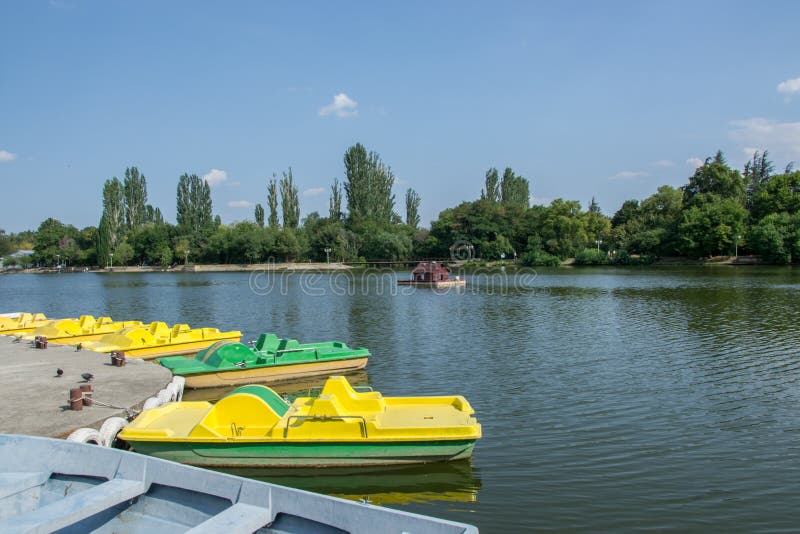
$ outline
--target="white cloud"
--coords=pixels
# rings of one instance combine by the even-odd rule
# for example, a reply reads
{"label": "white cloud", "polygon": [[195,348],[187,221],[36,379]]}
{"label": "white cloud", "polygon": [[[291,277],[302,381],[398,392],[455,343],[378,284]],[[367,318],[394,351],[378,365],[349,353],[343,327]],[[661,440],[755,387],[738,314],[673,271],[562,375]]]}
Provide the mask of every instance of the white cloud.
{"label": "white cloud", "polygon": [[358,103],[343,93],[334,95],[332,103],[322,107],[319,111],[319,116],[325,116],[333,114],[337,117],[342,118],[355,117],[358,113],[357,109]]}
{"label": "white cloud", "polygon": [[249,208],[254,206],[254,203],[246,200],[235,200],[233,201],[229,201],[225,204],[229,207],[236,208]]}
{"label": "white cloud", "polygon": [[790,94],[796,93],[800,92],[800,77],[792,79],[786,80],[778,84],[776,88],[779,93]]}
{"label": "white cloud", "polygon": [[742,149],[753,147],[762,147],[762,150],[769,150],[771,155],[790,160],[800,159],[800,122],[783,122],[762,118],[753,118],[731,122],[730,138],[739,144]]}
{"label": "white cloud", "polygon": [[660,160],[653,162],[653,166],[662,168],[666,168],[673,167],[675,163],[669,160]]}
{"label": "white cloud", "polygon": [[227,172],[223,170],[216,169],[212,169],[202,177],[207,182],[210,187],[213,187],[222,183],[227,180]]}
{"label": "white cloud", "polygon": [[649,176],[649,173],[642,171],[621,171],[614,175],[609,177],[608,179],[614,181],[632,180],[643,177]]}
{"label": "white cloud", "polygon": [[303,196],[316,196],[321,194],[326,191],[326,188],[322,187],[316,187],[314,188],[310,188],[303,191]]}
{"label": "white cloud", "polygon": [[5,150],[0,150],[0,162],[9,162],[15,160],[17,156],[15,154]]}
{"label": "white cloud", "polygon": [[692,168],[695,169],[702,166],[705,162],[699,158],[695,157],[691,157],[686,160],[686,164]]}

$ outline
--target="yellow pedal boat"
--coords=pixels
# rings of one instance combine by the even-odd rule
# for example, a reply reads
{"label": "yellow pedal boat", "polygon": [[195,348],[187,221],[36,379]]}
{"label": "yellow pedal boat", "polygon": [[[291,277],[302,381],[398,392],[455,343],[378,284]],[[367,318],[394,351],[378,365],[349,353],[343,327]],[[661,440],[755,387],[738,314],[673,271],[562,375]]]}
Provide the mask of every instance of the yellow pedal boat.
{"label": "yellow pedal boat", "polygon": [[49,319],[42,313],[22,313],[15,317],[0,317],[0,335],[14,335],[18,336],[23,334],[27,334],[34,331],[38,327],[47,325],[55,319]]}
{"label": "yellow pedal boat", "polygon": [[139,326],[143,324],[139,321],[114,322],[110,317],[100,317],[96,319],[90,315],[83,315],[78,320],[66,319],[58,321],[53,321],[46,325],[37,328],[30,334],[25,335],[22,339],[31,340],[38,336],[45,336],[49,342],[61,344],[74,345],[85,342],[98,340],[106,334],[113,333],[125,328]]}
{"label": "yellow pedal boat", "polygon": [[144,359],[148,360],[163,356],[193,354],[221,340],[230,340],[239,341],[242,335],[240,331],[221,332],[215,328],[201,328],[191,329],[187,324],[176,324],[170,329],[164,322],[154,322],[147,325],[128,327],[114,333],[104,335],[97,341],[84,344],[83,348],[98,352],[108,353],[114,351],[123,351],[127,357]]}
{"label": "yellow pedal boat", "polygon": [[463,396],[424,397],[383,397],[379,392],[356,392],[343,376],[329,377],[319,397],[300,397],[290,405],[267,386],[251,385],[238,388],[214,404],[207,402],[175,402],[144,411],[119,434],[135,451],[193,465],[223,467],[265,467],[384,465],[456,460],[471,457],[476,439],[481,438],[481,426],[474,417],[474,410]]}

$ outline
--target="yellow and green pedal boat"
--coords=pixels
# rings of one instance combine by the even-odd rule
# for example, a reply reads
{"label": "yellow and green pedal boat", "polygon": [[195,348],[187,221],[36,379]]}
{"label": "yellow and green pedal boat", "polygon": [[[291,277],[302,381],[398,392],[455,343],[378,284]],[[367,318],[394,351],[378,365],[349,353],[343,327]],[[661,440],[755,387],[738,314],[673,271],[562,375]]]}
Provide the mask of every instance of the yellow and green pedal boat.
{"label": "yellow and green pedal boat", "polygon": [[98,352],[108,353],[114,351],[123,351],[127,357],[149,360],[164,356],[194,354],[221,340],[239,341],[241,337],[241,331],[233,331],[223,332],[215,328],[201,328],[191,329],[187,324],[177,324],[170,328],[164,322],[154,322],[149,325],[133,326],[103,336],[97,341],[84,344],[83,348]]}
{"label": "yellow and green pedal boat", "polygon": [[46,325],[36,328],[32,333],[25,335],[22,339],[31,340],[38,336],[45,336],[49,342],[60,344],[74,345],[81,343],[98,340],[104,335],[116,332],[124,328],[134,327],[143,325],[140,321],[115,322],[109,317],[100,317],[96,319],[90,315],[83,315],[78,320],[68,319],[53,321]]}
{"label": "yellow and green pedal boat", "polygon": [[481,437],[481,428],[468,401],[463,396],[419,397],[384,397],[378,392],[356,392],[344,377],[336,376],[328,379],[319,397],[300,397],[290,405],[267,386],[249,385],[238,388],[214,404],[207,402],[175,402],[144,411],[119,434],[135,451],[187,464],[210,467],[263,467],[352,466],[404,464],[457,460],[470,457],[476,440]]}
{"label": "yellow and green pedal boat", "polygon": [[32,332],[37,328],[48,324],[54,320],[49,319],[42,313],[21,313],[14,317],[0,317],[0,335],[13,335],[18,336]]}
{"label": "yellow and green pedal boat", "polygon": [[230,341],[220,341],[200,352],[194,358],[176,357],[159,358],[158,362],[172,371],[175,376],[184,376],[186,388],[203,388],[301,379],[309,376],[337,374],[363,369],[366,365],[370,354],[366,348],[353,349],[338,341],[302,344],[293,339],[280,339],[274,334],[261,334],[252,349],[241,343]]}

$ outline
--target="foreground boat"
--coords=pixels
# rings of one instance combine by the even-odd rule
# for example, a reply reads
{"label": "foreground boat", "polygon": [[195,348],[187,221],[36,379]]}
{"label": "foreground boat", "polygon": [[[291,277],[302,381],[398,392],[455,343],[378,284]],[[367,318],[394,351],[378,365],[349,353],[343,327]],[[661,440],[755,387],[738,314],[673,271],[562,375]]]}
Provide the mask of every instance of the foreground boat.
{"label": "foreground boat", "polygon": [[199,469],[115,449],[55,439],[13,435],[0,435],[0,532],[187,532],[273,532],[358,533],[365,532],[466,533],[478,533],[473,526],[316,494],[212,471]]}
{"label": "foreground boat", "polygon": [[144,411],[118,435],[136,451],[188,464],[221,467],[250,467],[335,466],[401,464],[456,460],[471,456],[476,440],[481,437],[481,428],[469,403],[463,396],[387,398],[376,392],[357,393],[343,376],[329,378],[320,394],[317,398],[300,397],[290,405],[267,386],[251,385],[238,388],[213,405],[207,402],[179,402]]}
{"label": "foreground boat", "polygon": [[54,319],[49,319],[42,313],[20,313],[13,317],[0,317],[0,335],[20,335],[32,332],[37,328],[50,323]]}
{"label": "foreground boat", "polygon": [[147,359],[154,359],[161,356],[188,354],[193,354],[221,340],[240,341],[241,331],[220,332],[217,328],[203,328],[191,329],[187,324],[176,324],[170,329],[164,322],[154,322],[146,326],[136,326],[125,328],[115,333],[103,335],[98,341],[86,343],[83,348],[98,352],[108,353],[114,351],[123,351],[127,357]]}
{"label": "foreground boat", "polygon": [[22,339],[33,339],[37,336],[45,336],[50,343],[74,345],[81,343],[98,340],[104,335],[116,332],[124,328],[143,326],[140,321],[115,322],[109,317],[100,317],[96,319],[90,315],[83,315],[78,320],[68,319],[54,321],[34,329],[32,333],[25,335]]}
{"label": "foreground boat", "polygon": [[274,334],[261,334],[252,349],[241,343],[229,341],[220,341],[200,352],[193,358],[177,357],[159,358],[159,362],[172,371],[175,376],[184,376],[186,388],[202,388],[292,380],[310,376],[348,372],[362,369],[366,366],[370,352],[364,348],[352,349],[345,344],[337,341],[329,342],[301,344],[295,339],[280,339]]}

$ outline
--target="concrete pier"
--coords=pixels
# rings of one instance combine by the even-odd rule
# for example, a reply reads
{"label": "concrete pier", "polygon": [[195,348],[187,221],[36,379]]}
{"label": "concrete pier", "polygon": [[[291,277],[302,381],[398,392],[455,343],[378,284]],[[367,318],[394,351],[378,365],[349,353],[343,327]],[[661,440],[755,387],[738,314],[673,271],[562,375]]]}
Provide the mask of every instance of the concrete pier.
{"label": "concrete pier", "polygon": [[[122,367],[111,366],[109,355],[86,351],[76,351],[73,347],[50,344],[47,349],[36,349],[26,341],[15,343],[13,337],[0,336],[0,432],[55,437],[64,437],[79,427],[98,428],[107,417],[125,415],[124,409],[135,409],[169,383],[172,377],[169,370],[157,364],[136,359],[129,359],[127,365]],[[87,383],[80,375],[90,373],[95,376],[92,380],[94,406],[86,406],[80,411],[69,411],[69,390]],[[60,368],[65,372],[58,378],[56,372]]]}

